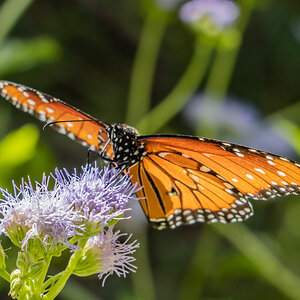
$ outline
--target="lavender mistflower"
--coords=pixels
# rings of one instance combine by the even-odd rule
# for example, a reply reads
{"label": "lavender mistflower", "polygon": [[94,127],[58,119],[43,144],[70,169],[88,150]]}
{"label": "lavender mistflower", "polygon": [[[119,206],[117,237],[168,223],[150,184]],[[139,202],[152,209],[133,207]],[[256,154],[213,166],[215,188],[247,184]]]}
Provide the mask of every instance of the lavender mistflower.
{"label": "lavender mistflower", "polygon": [[180,10],[180,17],[183,22],[188,23],[194,23],[200,21],[204,18],[210,18],[211,21],[215,26],[222,27],[228,26],[236,20],[239,14],[239,9],[235,3],[229,0],[191,0],[183,5]]}
{"label": "lavender mistflower", "polygon": [[[121,234],[120,231],[113,232],[112,227],[109,227],[109,229],[100,233],[96,236],[91,237],[88,241],[84,249],[84,253],[73,273],[79,276],[86,276],[98,273],[99,279],[103,279],[102,285],[104,285],[106,278],[114,273],[119,277],[125,277],[130,271],[135,272],[137,267],[132,264],[135,260],[135,258],[131,256],[139,246],[136,240],[129,243],[131,236],[130,234],[123,243],[119,241],[119,238],[128,234]],[[86,263],[88,260],[89,264]]]}
{"label": "lavender mistflower", "polygon": [[78,216],[77,212],[74,210],[66,198],[60,197],[60,188],[56,183],[52,191],[48,189],[49,180],[50,178],[44,175],[41,184],[37,183],[35,189],[30,181],[27,183],[23,181],[19,188],[13,182],[14,191],[14,195],[9,193],[7,190],[0,189],[4,198],[1,201],[0,208],[0,212],[3,217],[0,225],[1,233],[8,235],[12,242],[23,249],[27,247],[28,242],[32,239],[37,238],[41,241],[44,247],[50,249],[52,245],[60,243],[72,249],[77,249],[74,245],[69,244],[68,240],[80,233],[82,226],[76,223]]}
{"label": "lavender mistflower", "polygon": [[81,221],[84,223],[97,222],[103,227],[107,225],[112,220],[122,216],[126,209],[127,204],[130,199],[135,199],[135,193],[138,189],[137,184],[131,184],[130,179],[128,175],[122,175],[122,171],[105,167],[100,170],[97,166],[93,167],[88,165],[82,168],[82,173],[78,176],[75,169],[73,174],[69,174],[66,170],[60,171],[56,168],[55,172],[56,180],[60,186],[64,188],[64,192],[68,197],[68,201],[75,207],[76,211],[80,211],[82,217]]}
{"label": "lavender mistflower", "polygon": [[[101,171],[97,166],[86,165],[83,169],[83,173],[77,176],[76,171],[71,175],[65,170],[63,171],[55,170],[55,175],[47,176],[43,176],[42,183],[36,183],[35,187],[29,182],[23,182],[19,188],[14,183],[14,195],[9,193],[7,190],[0,189],[4,199],[0,200],[0,214],[3,216],[0,222],[0,230],[9,236],[13,243],[25,249],[30,242],[39,241],[46,250],[55,248],[60,244],[77,251],[78,247],[70,243],[70,239],[76,236],[85,235],[88,230],[87,224],[94,224],[98,234],[110,222],[123,215],[129,199],[134,198],[134,194],[137,189],[136,185],[131,185],[129,176],[121,176],[121,172],[105,166]],[[54,188],[49,189],[49,181],[52,177],[55,181]],[[94,232],[88,232],[90,237]]]}

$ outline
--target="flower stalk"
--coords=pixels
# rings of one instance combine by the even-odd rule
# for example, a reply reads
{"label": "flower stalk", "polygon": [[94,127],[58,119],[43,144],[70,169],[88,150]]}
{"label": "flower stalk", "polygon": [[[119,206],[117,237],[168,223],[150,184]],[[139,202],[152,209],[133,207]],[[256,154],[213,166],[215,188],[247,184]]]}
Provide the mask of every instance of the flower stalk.
{"label": "flower stalk", "polygon": [[214,41],[208,41],[203,35],[199,35],[196,39],[193,55],[185,71],[176,85],[166,98],[163,100],[154,108],[137,124],[137,128],[142,132],[146,134],[150,132],[155,133],[165,124],[175,116],[179,112],[196,90],[201,82],[204,76],[211,57],[212,51],[214,48]]}
{"label": "flower stalk", "polygon": [[76,267],[77,263],[81,257],[83,251],[83,249],[86,244],[88,239],[86,238],[82,238],[78,243],[78,245],[82,250],[79,250],[73,253],[66,268],[62,273],[61,271],[59,278],[52,288],[49,291],[43,298],[43,299],[48,300],[56,299],[55,298],[61,291],[65,285],[70,276],[72,275],[74,270]]}
{"label": "flower stalk", "polygon": [[131,75],[129,98],[126,121],[129,124],[135,124],[146,114],[150,107],[151,93],[156,63],[162,39],[169,19],[168,13],[159,9],[153,5],[145,5],[145,23],[141,33],[140,40],[135,58]]}

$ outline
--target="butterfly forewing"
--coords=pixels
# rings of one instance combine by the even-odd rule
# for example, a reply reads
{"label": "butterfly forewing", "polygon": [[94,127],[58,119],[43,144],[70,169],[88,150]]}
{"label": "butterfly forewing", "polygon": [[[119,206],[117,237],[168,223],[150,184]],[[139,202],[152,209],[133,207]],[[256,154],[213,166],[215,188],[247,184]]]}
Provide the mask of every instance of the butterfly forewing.
{"label": "butterfly forewing", "polygon": [[[33,115],[42,121],[48,123],[54,122],[51,126],[61,133],[66,135],[72,139],[90,148],[95,151],[101,151],[108,140],[108,136],[106,130],[107,125],[101,122],[78,109],[56,98],[30,88],[17,84],[6,81],[0,81],[0,94],[18,108]],[[107,158],[112,158],[112,149],[110,145],[107,145],[105,152]]]}

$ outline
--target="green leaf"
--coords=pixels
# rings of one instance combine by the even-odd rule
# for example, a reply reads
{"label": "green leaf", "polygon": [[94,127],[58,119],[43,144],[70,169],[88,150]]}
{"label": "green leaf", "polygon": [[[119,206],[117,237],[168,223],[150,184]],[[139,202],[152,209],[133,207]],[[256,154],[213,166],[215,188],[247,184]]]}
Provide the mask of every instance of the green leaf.
{"label": "green leaf", "polygon": [[300,127],[298,126],[294,123],[285,119],[278,119],[276,125],[275,123],[275,127],[279,133],[286,141],[290,143],[299,154],[300,156]]}
{"label": "green leaf", "polygon": [[49,37],[39,37],[28,41],[20,40],[11,40],[3,44],[3,45],[0,49],[0,75],[18,72],[27,69],[31,68],[43,62],[47,62],[52,61],[58,58],[60,54],[61,50],[59,45],[56,40]]}
{"label": "green leaf", "polygon": [[34,156],[36,149],[37,144],[39,137],[39,131],[36,126],[29,124],[22,127],[21,128],[10,133],[0,142],[0,168],[7,167],[15,167],[21,165],[29,160]]}

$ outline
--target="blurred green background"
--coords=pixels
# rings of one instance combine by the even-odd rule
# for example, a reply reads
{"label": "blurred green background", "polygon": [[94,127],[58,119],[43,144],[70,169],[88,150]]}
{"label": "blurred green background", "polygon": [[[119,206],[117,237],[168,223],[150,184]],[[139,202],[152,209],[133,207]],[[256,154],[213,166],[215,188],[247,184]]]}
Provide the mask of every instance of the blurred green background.
{"label": "blurred green background", "polygon": [[[222,139],[263,149],[299,161],[300,147],[300,91],[299,86],[300,64],[300,4],[299,0],[273,1],[240,0],[241,16],[230,32],[223,35],[221,42],[192,30],[178,18],[178,6],[168,10],[158,5],[159,0],[101,0],[53,1],[8,0],[0,2],[0,78],[27,85],[59,98],[106,122],[125,122],[136,127],[143,133],[181,133]],[[254,204],[255,216],[243,224],[186,226],[175,230],[155,231],[149,227],[139,207],[133,203],[132,219],[119,225],[123,231],[132,232],[142,246],[136,253],[138,270],[126,279],[110,276],[103,288],[96,276],[85,278],[72,277],[58,299],[122,299],[300,299],[300,196],[290,196]],[[43,172],[50,173],[55,167],[78,168],[86,162],[87,150],[48,128],[43,132],[41,123],[0,99],[0,186],[10,188],[12,180],[19,181],[30,174],[33,179],[40,180]],[[0,279],[0,299],[8,299],[9,284]],[[63,257],[54,261],[53,274],[62,268],[67,260]],[[10,258],[15,251],[4,237],[1,242]],[[13,261],[7,261],[11,269]]]}

